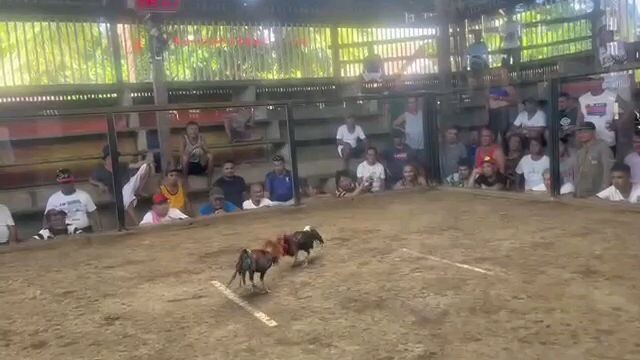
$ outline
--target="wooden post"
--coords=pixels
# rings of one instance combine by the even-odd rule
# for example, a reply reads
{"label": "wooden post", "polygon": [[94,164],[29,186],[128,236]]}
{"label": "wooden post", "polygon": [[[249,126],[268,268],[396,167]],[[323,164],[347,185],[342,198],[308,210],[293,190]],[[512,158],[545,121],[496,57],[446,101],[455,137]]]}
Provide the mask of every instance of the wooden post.
{"label": "wooden post", "polygon": [[[155,48],[155,41],[150,41],[151,45],[152,73],[152,77],[154,96],[154,101],[155,105],[168,105],[168,92],[165,73],[163,56],[156,56],[160,54]],[[158,137],[160,149],[161,165],[163,173],[167,172],[172,164],[171,137],[171,120],[168,112],[157,112],[156,114]],[[159,28],[161,24],[157,17],[151,17],[149,31],[154,27]],[[150,32],[149,37],[153,37]]]}

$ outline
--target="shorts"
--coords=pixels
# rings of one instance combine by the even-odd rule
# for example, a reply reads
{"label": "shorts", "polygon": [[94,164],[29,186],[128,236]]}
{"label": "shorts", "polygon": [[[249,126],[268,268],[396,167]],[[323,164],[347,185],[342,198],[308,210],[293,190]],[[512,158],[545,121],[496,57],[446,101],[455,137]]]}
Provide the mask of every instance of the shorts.
{"label": "shorts", "polygon": [[[356,147],[352,147],[351,156],[353,158],[357,158],[361,157],[365,153],[364,144],[362,141],[358,141]],[[338,149],[338,153],[339,157],[343,158],[342,152],[343,146],[339,144]]]}
{"label": "shorts", "polygon": [[124,185],[122,189],[123,201],[125,208],[128,208],[132,203],[135,207],[136,199],[136,193],[141,184],[142,177],[145,171],[150,171],[149,164],[146,163],[141,166],[133,177]]}
{"label": "shorts", "polygon": [[198,162],[189,162],[187,167],[187,171],[188,175],[201,175],[206,173],[207,171],[207,166],[202,164]]}

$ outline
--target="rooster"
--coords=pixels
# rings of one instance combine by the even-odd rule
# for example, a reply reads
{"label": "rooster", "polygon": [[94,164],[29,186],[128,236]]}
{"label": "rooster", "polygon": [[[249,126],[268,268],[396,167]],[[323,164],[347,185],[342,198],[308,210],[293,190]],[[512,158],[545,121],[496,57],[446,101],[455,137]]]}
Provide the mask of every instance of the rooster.
{"label": "rooster", "polygon": [[294,257],[294,261],[292,266],[296,266],[298,263],[298,253],[303,250],[307,255],[304,259],[303,266],[308,265],[308,259],[310,255],[310,252],[314,247],[315,242],[317,242],[322,246],[324,246],[324,240],[317,230],[310,226],[306,226],[303,231],[297,231],[292,234],[287,234],[283,235],[278,238],[279,243],[282,244],[283,252],[284,255]]}
{"label": "rooster", "polygon": [[243,249],[240,254],[232,277],[228,283],[227,286],[231,285],[237,275],[241,275],[239,282],[239,287],[246,285],[246,275],[248,272],[252,287],[252,291],[256,289],[256,286],[254,282],[254,274],[259,273],[263,292],[270,292],[265,285],[264,280],[266,273],[271,267],[273,265],[278,263],[279,259],[283,254],[284,249],[282,244],[275,242],[271,240],[267,240],[261,249],[255,249],[251,250],[247,249]]}

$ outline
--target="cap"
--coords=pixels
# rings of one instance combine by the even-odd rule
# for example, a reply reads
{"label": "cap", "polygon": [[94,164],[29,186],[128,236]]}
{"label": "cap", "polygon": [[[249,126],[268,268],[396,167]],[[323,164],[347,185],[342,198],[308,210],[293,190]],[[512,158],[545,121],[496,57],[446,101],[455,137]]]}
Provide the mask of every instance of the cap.
{"label": "cap", "polygon": [[596,129],[596,127],[594,123],[589,121],[585,121],[582,125],[576,126],[576,131],[586,130],[595,131]]}
{"label": "cap", "polygon": [[49,217],[53,215],[60,214],[65,216],[68,214],[64,211],[65,210],[52,208],[52,209],[47,210],[45,214],[46,217]]}
{"label": "cap", "polygon": [[277,154],[273,156],[272,159],[273,162],[284,162],[284,157],[278,154]]}
{"label": "cap", "polygon": [[57,182],[63,184],[72,183],[76,180],[75,179],[70,169],[64,168],[57,170],[56,176],[56,180]]}
{"label": "cap", "polygon": [[[106,144],[102,149],[102,158],[103,160],[107,158],[107,157],[111,155],[109,144]],[[117,154],[119,156],[121,155],[118,151]]]}
{"label": "cap", "polygon": [[209,192],[209,196],[213,198],[220,198],[224,199],[224,193],[222,189],[218,187],[213,187]]}
{"label": "cap", "polygon": [[485,163],[496,164],[496,160],[493,157],[489,156],[485,156],[482,161],[483,165]]}
{"label": "cap", "polygon": [[154,205],[158,205],[163,204],[168,202],[168,198],[164,195],[160,193],[158,193],[152,196],[152,202]]}

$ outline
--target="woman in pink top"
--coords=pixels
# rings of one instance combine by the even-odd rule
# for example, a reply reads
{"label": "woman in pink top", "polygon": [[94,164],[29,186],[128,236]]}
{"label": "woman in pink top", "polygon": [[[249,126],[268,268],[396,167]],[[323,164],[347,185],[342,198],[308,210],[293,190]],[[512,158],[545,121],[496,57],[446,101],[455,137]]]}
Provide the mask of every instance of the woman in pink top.
{"label": "woman in pink top", "polygon": [[475,168],[480,168],[482,164],[483,159],[488,156],[494,159],[496,163],[496,165],[500,172],[504,174],[505,168],[505,158],[504,153],[498,144],[495,144],[495,137],[492,131],[487,128],[482,128],[480,135],[480,146],[476,149],[475,164]]}

